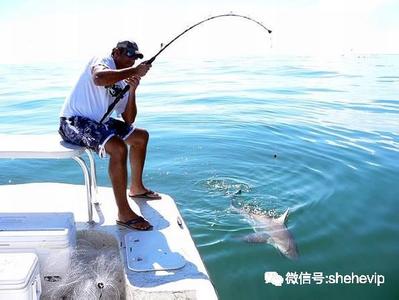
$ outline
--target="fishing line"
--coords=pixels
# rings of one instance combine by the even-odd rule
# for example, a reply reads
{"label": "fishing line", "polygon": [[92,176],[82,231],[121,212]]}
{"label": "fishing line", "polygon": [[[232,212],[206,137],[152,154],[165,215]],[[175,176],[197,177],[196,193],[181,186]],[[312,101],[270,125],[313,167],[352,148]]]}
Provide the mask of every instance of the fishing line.
{"label": "fishing line", "polygon": [[[243,15],[232,13],[224,14],[209,17],[191,26],[179,34],[170,41],[164,46],[162,45],[161,49],[151,58],[147,61],[143,63],[148,64],[152,64],[159,55],[168,47],[174,42],[189,31],[200,25],[204,23],[218,18],[227,17],[236,17],[244,19],[255,23],[265,30],[269,35],[273,31],[269,29],[260,22],[250,17]],[[112,112],[115,106],[124,96],[128,91],[130,87],[129,85],[126,85],[124,89],[118,94],[113,102],[109,107],[107,111],[104,115],[100,121],[101,124]]]}
{"label": "fishing line", "polygon": [[159,55],[170,45],[179,38],[186,33],[201,24],[214,19],[224,17],[236,17],[243,18],[250,21],[254,22],[260,26],[270,34],[272,33],[272,31],[266,27],[260,22],[253,19],[247,16],[231,13],[227,13],[229,14],[223,14],[210,17],[199,22],[191,26],[187,29],[185,30],[174,38],[172,40],[159,50],[159,52],[154,55],[151,59],[146,62],[147,64],[151,64],[157,57]]}

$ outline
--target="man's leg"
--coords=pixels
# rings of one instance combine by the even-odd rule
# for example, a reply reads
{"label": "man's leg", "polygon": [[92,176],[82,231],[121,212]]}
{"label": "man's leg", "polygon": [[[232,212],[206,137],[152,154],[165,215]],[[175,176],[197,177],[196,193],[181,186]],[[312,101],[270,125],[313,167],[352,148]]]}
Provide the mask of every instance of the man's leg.
{"label": "man's leg", "polygon": [[145,187],[142,180],[143,172],[146,156],[148,140],[149,140],[149,135],[147,131],[143,129],[136,128],[133,132],[125,141],[127,144],[131,146],[130,149],[129,154],[131,170],[131,177],[130,194],[135,195],[142,194],[148,191]]}
{"label": "man's leg", "polygon": [[[110,155],[109,168],[109,174],[112,184],[118,210],[118,217],[119,221],[126,222],[130,220],[138,217],[129,206],[126,193],[127,187],[127,168],[126,164],[127,160],[127,147],[124,141],[118,137],[114,136],[105,144],[105,148],[106,152]],[[134,224],[136,225],[134,226],[144,229],[148,227],[149,223],[146,221]]]}

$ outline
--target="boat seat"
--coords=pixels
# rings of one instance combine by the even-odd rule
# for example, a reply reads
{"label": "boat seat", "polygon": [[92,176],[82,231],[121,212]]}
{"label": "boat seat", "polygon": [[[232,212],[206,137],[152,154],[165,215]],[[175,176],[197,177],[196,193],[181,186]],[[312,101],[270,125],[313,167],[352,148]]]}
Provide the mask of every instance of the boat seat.
{"label": "boat seat", "polygon": [[[89,149],[64,142],[58,134],[28,135],[12,135],[0,134],[0,159],[74,159],[80,166],[83,172],[87,194],[88,216],[89,222],[93,224],[93,203],[97,203],[96,198],[97,190],[95,161],[92,153]],[[85,153],[88,155],[90,163],[90,170],[89,170],[85,161],[82,157]]]}

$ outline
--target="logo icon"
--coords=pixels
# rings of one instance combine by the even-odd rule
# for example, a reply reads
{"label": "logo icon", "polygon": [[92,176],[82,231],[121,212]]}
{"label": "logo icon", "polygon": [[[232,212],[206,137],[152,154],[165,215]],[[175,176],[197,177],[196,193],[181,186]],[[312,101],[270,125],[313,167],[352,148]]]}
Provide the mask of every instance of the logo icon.
{"label": "logo icon", "polygon": [[265,272],[264,275],[264,279],[266,284],[270,283],[274,285],[275,286],[281,287],[285,279],[276,272]]}

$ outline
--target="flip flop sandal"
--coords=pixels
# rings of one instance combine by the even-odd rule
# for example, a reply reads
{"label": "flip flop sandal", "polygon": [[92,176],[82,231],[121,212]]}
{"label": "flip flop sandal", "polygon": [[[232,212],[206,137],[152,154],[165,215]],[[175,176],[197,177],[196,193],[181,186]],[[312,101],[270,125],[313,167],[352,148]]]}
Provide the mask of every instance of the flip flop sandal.
{"label": "flip flop sandal", "polygon": [[124,222],[116,220],[117,225],[125,227],[129,229],[131,229],[143,231],[147,231],[152,230],[153,226],[151,225],[150,225],[147,227],[143,228],[135,226],[134,225],[139,223],[146,222],[146,221],[143,217],[139,216],[139,217],[132,219],[126,222]]}
{"label": "flip flop sandal", "polygon": [[135,195],[129,195],[130,198],[146,199],[149,200],[158,200],[163,198],[157,193],[153,191],[149,190],[144,193]]}

